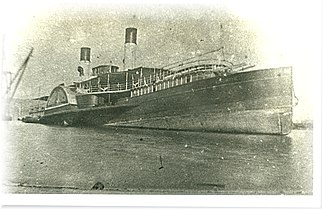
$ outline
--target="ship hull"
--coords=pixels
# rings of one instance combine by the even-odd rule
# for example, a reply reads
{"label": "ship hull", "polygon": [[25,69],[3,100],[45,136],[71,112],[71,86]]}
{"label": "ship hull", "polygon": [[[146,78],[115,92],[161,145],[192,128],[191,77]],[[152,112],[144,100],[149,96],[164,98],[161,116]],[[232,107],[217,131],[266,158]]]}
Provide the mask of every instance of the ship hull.
{"label": "ship hull", "polygon": [[233,74],[210,78],[159,90],[155,92],[129,98],[121,101],[113,106],[102,108],[83,109],[70,111],[69,110],[59,115],[44,116],[44,122],[51,122],[62,121],[65,117],[72,124],[85,124],[90,125],[105,124],[116,126],[146,128],[178,130],[186,130],[220,132],[241,133],[287,134],[291,131],[292,123],[292,75],[291,68],[277,68],[244,72],[240,72]]}
{"label": "ship hull", "polygon": [[242,133],[265,134],[274,134],[285,135],[290,133],[292,126],[291,122],[292,114],[289,110],[276,110],[268,111],[258,110],[256,111],[244,111],[232,113],[219,114],[213,113],[207,113],[199,115],[189,115],[169,116],[153,118],[149,117],[131,121],[122,121],[114,123],[110,123],[107,125],[120,127],[143,128],[173,130],[198,131],[218,132],[231,133]]}

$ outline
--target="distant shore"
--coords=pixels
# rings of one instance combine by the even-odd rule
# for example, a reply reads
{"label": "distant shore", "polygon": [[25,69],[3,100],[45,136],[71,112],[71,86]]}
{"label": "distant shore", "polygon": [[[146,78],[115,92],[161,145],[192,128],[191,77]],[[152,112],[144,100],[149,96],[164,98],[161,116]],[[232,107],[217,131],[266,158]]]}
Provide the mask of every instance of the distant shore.
{"label": "distant shore", "polygon": [[298,130],[309,129],[313,129],[313,122],[296,122],[298,123],[293,123],[293,129]]}

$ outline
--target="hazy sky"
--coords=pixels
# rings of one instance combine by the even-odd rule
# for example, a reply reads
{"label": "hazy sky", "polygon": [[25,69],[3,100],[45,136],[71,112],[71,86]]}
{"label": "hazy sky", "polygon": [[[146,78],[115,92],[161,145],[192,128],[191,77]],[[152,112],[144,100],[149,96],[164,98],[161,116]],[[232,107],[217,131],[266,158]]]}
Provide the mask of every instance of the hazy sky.
{"label": "hazy sky", "polygon": [[[8,3],[2,12],[3,25],[2,29],[4,56],[4,68],[13,72],[17,71],[32,46],[34,52],[15,97],[26,98],[38,97],[38,86],[42,87],[40,95],[48,95],[53,88],[64,81],[67,85],[77,78],[80,48],[84,46],[92,48],[92,67],[112,61],[116,65],[122,67],[125,28],[135,26],[138,30],[138,50],[136,62],[138,66],[161,67],[171,62],[190,57],[199,52],[205,52],[216,49],[223,45],[227,53],[235,55],[234,59],[241,60],[247,56],[247,62],[257,64],[259,68],[286,66],[292,66],[296,95],[300,101],[294,112],[295,120],[311,118],[316,91],[312,91],[317,89],[321,60],[321,29],[322,25],[320,1],[272,1],[213,1],[209,3],[185,5],[181,2],[174,4],[109,4],[102,1],[81,1],[76,4],[71,1],[60,1],[49,4],[49,1],[28,1],[28,3],[19,3],[19,8],[14,4]],[[220,24],[223,26],[221,31]]]}

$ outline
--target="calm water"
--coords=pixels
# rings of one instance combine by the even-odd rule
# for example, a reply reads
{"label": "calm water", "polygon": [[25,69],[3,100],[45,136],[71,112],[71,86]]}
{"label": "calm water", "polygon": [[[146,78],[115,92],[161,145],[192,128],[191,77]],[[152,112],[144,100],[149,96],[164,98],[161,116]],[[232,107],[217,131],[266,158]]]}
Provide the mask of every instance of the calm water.
{"label": "calm water", "polygon": [[[312,130],[295,130],[288,136],[225,134],[134,129],[99,127],[101,128],[81,128],[48,126],[37,124],[27,124],[15,121],[8,123],[8,131],[10,135],[7,139],[5,156],[6,176],[4,183],[7,192],[14,193],[122,193],[151,194],[312,194]],[[92,190],[93,185],[100,181],[104,186],[104,190]]]}

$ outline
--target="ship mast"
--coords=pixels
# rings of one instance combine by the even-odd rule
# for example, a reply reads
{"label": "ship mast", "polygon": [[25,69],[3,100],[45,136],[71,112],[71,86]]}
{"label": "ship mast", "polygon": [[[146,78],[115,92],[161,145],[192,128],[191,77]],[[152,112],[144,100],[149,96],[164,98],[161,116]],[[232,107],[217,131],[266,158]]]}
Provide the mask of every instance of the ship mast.
{"label": "ship mast", "polygon": [[[174,65],[179,64],[181,64],[187,62],[191,60],[196,59],[197,56],[194,56],[186,59],[171,63],[167,65],[162,67],[163,69],[165,68],[169,68]],[[222,50],[222,54],[223,52],[223,47],[220,47],[220,48],[206,52],[198,55],[198,57],[200,57],[204,56],[208,54],[214,53]]]}

